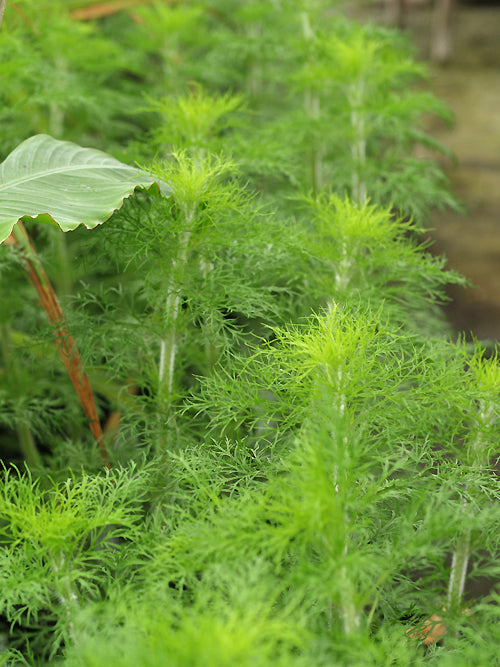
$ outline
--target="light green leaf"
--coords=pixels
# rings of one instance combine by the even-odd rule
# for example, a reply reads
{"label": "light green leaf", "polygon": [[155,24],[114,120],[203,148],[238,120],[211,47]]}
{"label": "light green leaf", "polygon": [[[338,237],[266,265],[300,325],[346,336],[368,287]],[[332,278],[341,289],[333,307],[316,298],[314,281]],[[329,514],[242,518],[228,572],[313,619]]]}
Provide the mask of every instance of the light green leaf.
{"label": "light green leaf", "polygon": [[115,209],[119,208],[125,198],[131,195],[136,187],[149,187],[156,182],[162,191],[166,192],[167,186],[144,172],[121,162],[101,151],[82,147],[70,142],[57,140],[47,135],[36,135],[21,143],[0,165],[0,244],[8,237],[17,221],[25,216],[58,225],[64,231],[71,231],[81,224],[92,228],[108,219]]}

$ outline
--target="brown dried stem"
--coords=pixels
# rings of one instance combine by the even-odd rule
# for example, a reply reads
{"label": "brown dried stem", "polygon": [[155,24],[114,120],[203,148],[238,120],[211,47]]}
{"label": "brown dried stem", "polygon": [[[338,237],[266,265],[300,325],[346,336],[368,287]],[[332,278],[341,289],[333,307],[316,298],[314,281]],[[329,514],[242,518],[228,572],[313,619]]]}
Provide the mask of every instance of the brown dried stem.
{"label": "brown dried stem", "polygon": [[89,421],[89,427],[96,440],[100,452],[106,467],[110,467],[104,444],[103,435],[91,386],[88,376],[83,370],[83,363],[74,339],[69,332],[65,318],[57,297],[26,230],[19,220],[6,242],[9,245],[18,247],[21,251],[24,264],[29,276],[39,295],[50,322],[54,329],[54,334],[59,354],[63,362],[77,394],[85,414]]}

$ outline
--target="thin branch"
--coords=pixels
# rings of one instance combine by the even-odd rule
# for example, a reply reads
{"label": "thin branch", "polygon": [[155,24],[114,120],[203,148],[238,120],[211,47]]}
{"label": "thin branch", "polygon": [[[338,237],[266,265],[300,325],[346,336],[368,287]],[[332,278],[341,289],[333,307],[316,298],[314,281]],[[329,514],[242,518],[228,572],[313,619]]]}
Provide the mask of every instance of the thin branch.
{"label": "thin branch", "polygon": [[12,9],[20,16],[23,21],[30,29],[33,33],[39,36],[42,35],[40,31],[27,15],[20,9],[16,3],[11,3]]}
{"label": "thin branch", "polygon": [[89,426],[96,440],[100,452],[106,467],[110,467],[103,440],[103,435],[89,378],[83,370],[83,363],[74,339],[69,333],[65,318],[57,297],[26,230],[19,220],[12,233],[6,241],[8,245],[20,247],[23,257],[23,262],[31,280],[39,295],[50,322],[54,327],[54,333],[59,354],[65,366],[89,422]]}
{"label": "thin branch", "polygon": [[81,8],[71,11],[70,15],[72,19],[86,21],[109,16],[115,14],[124,9],[134,8],[138,6],[151,4],[151,0],[111,0],[104,2],[97,2]]}

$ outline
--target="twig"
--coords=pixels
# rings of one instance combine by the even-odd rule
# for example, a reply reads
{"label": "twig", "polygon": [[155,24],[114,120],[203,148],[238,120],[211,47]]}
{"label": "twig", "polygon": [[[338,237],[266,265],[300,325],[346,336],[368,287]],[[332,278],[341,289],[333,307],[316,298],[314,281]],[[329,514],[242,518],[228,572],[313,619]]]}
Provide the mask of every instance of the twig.
{"label": "twig", "polygon": [[151,4],[151,0],[110,0],[106,2],[98,2],[88,6],[71,11],[70,15],[72,19],[86,21],[101,18],[115,14],[124,9],[132,8],[136,6]]}
{"label": "twig", "polygon": [[103,440],[103,435],[89,378],[83,370],[83,363],[74,339],[69,333],[65,318],[57,297],[26,230],[19,220],[6,242],[10,246],[19,246],[27,272],[39,295],[50,322],[54,327],[54,333],[59,354],[65,366],[89,422],[90,429],[96,440],[100,452],[106,467],[110,468]]}
{"label": "twig", "polygon": [[16,3],[11,3],[12,8],[22,19],[26,24],[31,29],[33,33],[39,36],[41,33],[40,31],[27,15],[20,9]]}

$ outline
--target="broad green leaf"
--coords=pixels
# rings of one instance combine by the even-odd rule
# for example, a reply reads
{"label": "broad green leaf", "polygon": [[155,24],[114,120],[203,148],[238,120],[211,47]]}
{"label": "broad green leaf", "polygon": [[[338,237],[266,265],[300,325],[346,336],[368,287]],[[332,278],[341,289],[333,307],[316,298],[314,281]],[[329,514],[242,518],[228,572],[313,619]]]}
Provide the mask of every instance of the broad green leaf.
{"label": "broad green leaf", "polygon": [[[57,140],[47,135],[36,135],[21,143],[0,165],[0,244],[8,237],[17,221],[25,216],[58,225],[63,231],[71,231],[81,224],[90,229],[105,221],[137,187],[149,187],[158,181],[151,176],[133,167],[129,166],[98,150],[81,147],[71,142]],[[157,183],[162,190],[166,191],[166,184]]]}

